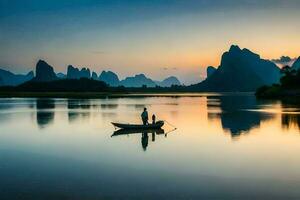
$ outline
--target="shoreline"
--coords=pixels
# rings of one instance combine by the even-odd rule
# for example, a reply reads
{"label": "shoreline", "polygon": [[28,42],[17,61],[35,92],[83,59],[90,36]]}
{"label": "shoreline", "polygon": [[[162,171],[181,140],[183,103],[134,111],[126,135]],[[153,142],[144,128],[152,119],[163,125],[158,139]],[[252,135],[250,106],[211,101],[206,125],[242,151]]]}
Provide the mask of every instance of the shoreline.
{"label": "shoreline", "polygon": [[108,92],[5,92],[1,91],[0,94],[0,98],[84,98],[88,99],[97,98],[122,98],[131,97],[135,98],[154,97],[172,97],[176,98],[181,97],[199,97],[212,96],[216,96],[247,95],[254,95],[254,92],[122,92],[118,93]]}
{"label": "shoreline", "polygon": [[259,99],[268,99],[281,100],[292,99],[299,100],[300,98],[300,90],[298,89],[287,89],[282,87],[278,85],[275,85],[271,86],[264,86],[260,88],[256,91],[255,96]]}

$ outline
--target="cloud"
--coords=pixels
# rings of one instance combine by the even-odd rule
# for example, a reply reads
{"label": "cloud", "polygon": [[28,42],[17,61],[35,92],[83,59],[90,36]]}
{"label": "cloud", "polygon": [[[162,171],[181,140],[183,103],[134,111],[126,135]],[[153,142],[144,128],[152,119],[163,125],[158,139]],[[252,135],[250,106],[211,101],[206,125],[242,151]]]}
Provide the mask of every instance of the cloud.
{"label": "cloud", "polygon": [[177,70],[177,67],[169,67],[171,68],[167,67],[164,67],[161,69],[166,70]]}
{"label": "cloud", "polygon": [[278,59],[272,59],[271,61],[277,64],[287,64],[295,61],[297,58],[291,58],[288,56],[282,56]]}
{"label": "cloud", "polygon": [[107,54],[107,52],[103,51],[91,51],[92,54]]}

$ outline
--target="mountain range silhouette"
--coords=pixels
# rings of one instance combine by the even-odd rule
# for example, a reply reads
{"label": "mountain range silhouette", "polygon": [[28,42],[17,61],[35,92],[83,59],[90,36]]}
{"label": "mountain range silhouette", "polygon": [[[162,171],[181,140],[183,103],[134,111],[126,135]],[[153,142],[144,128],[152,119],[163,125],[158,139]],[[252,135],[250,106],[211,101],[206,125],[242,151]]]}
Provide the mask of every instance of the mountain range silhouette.
{"label": "mountain range silhouette", "polygon": [[272,62],[268,60],[261,59],[259,55],[254,53],[247,49],[240,49],[239,46],[232,45],[228,52],[223,53],[220,66],[214,71],[210,70],[209,75],[207,79],[200,83],[191,86],[192,90],[207,91],[255,91],[259,87],[263,85],[270,85],[274,83],[278,83],[280,78],[280,68],[278,67]]}
{"label": "mountain range silhouette", "polygon": [[75,67],[71,65],[68,66],[66,75],[62,73],[55,73],[53,67],[44,61],[43,60],[39,60],[36,66],[36,76],[31,80],[38,82],[45,82],[54,81],[60,79],[80,79],[85,78],[104,82],[110,86],[115,87],[119,86],[132,87],[143,87],[141,86],[153,87],[160,86],[165,87],[169,87],[173,85],[181,85],[180,81],[176,77],[172,76],[167,78],[162,81],[156,81],[151,79],[147,77],[143,74],[139,74],[132,77],[127,77],[123,80],[120,80],[117,74],[111,71],[102,71],[99,77],[96,72],[91,72],[89,68],[84,67],[81,69]]}
{"label": "mountain range silhouette", "polygon": [[[181,84],[177,77],[171,76],[161,81],[154,80],[148,77],[144,74],[139,74],[120,80],[117,74],[111,71],[102,71],[99,76],[96,72],[92,71],[88,67],[79,68],[69,65],[66,74],[60,73],[55,73],[54,68],[45,61],[39,60],[36,66],[35,77],[32,71],[25,75],[17,75],[5,70],[0,70],[0,86],[16,86],[31,80],[37,82],[46,82],[67,79],[65,80],[86,78],[92,80],[105,82],[108,86],[115,87],[121,86],[133,88],[137,86],[137,88],[146,86],[150,88],[158,86],[165,87],[170,87],[173,85],[181,86],[181,90],[188,91],[210,91],[214,92],[239,91],[254,91],[259,87],[266,85],[271,85],[279,82],[280,76],[280,68],[271,61],[263,59],[257,54],[245,48],[243,49],[236,45],[232,45],[229,50],[222,55],[220,65],[218,68],[211,66],[207,67],[207,78],[203,81],[186,87]],[[292,68],[296,69],[300,69],[300,56],[293,64]],[[63,84],[67,82],[59,82]]]}
{"label": "mountain range silhouette", "polygon": [[11,72],[6,70],[0,69],[0,86],[2,85],[6,85],[15,86],[21,84],[34,78],[34,73],[35,72],[31,71],[26,74],[15,74]]}
{"label": "mountain range silhouette", "polygon": [[297,60],[293,63],[292,68],[292,69],[297,70],[299,70],[300,68],[300,55]]}

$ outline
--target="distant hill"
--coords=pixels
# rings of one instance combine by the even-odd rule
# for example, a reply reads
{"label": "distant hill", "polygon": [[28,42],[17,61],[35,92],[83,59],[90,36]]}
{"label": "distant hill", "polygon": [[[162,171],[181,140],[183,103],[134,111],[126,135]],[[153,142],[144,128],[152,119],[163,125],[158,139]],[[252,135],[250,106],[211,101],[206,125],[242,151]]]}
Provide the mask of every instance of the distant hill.
{"label": "distant hill", "polygon": [[232,45],[229,51],[224,53],[221,59],[221,63],[217,70],[201,83],[197,84],[191,86],[190,89],[197,91],[251,91],[255,91],[259,87],[263,85],[268,85],[274,83],[278,83],[280,78],[280,70],[273,62],[259,58],[261,57],[247,49],[243,49],[241,50],[238,46]]}
{"label": "distant hill", "polygon": [[101,81],[105,81],[104,82],[111,86],[118,86],[120,83],[120,81],[117,74],[111,71],[102,71],[99,77],[100,82]]}
{"label": "distant hill", "polygon": [[39,60],[37,64],[36,65],[36,75],[33,79],[33,81],[42,82],[46,82],[53,81],[58,79],[54,71],[53,67],[49,65],[49,64],[42,60]]}
{"label": "distant hill", "polygon": [[139,74],[132,77],[127,77],[123,80],[119,80],[118,75],[115,73],[111,71],[102,71],[99,77],[99,80],[103,81],[109,85],[112,86],[136,87],[141,87],[145,85],[148,87],[153,87],[157,86],[166,87],[170,87],[173,85],[181,85],[180,81],[175,77],[171,76],[167,78],[162,81],[155,81],[147,77],[143,74]]}
{"label": "distant hill", "polygon": [[33,81],[40,82],[46,82],[55,81],[59,79],[79,79],[84,78],[102,81],[112,87],[124,86],[125,87],[143,87],[141,86],[154,87],[159,86],[163,87],[180,86],[181,84],[179,80],[175,77],[171,76],[167,78],[162,81],[155,81],[147,77],[143,74],[139,74],[132,77],[127,77],[123,80],[120,80],[117,74],[111,71],[102,71],[98,78],[97,73],[93,71],[92,74],[89,68],[84,68],[80,69],[69,65],[67,69],[67,74],[61,73],[55,73],[54,68],[46,62],[42,60],[39,60],[36,65],[36,75],[34,78],[34,74],[35,73],[31,72],[26,75],[16,75],[8,71],[2,70],[0,68],[0,86],[14,86],[19,85],[32,79]]}
{"label": "distant hill", "polygon": [[90,69],[88,68],[83,68],[80,70],[81,76],[80,78],[91,78],[91,76]]}
{"label": "distant hill", "polygon": [[53,81],[49,82],[45,82],[29,81],[18,86],[14,88],[13,87],[13,91],[17,91],[36,92],[101,92],[109,90],[107,84],[101,81],[94,80],[85,78],[80,78],[82,79],[60,79]]}
{"label": "distant hill", "polygon": [[96,72],[92,72],[92,74],[91,78],[94,80],[98,80],[98,76]]}
{"label": "distant hill", "polygon": [[152,79],[148,78],[143,74],[139,74],[132,77],[128,77],[121,81],[120,82],[119,84],[126,87],[140,87],[144,86],[151,87],[155,87],[156,85],[156,84]]}
{"label": "distant hill", "polygon": [[217,69],[216,68],[212,66],[208,66],[206,71],[207,75],[207,77],[210,77]]}
{"label": "distant hill", "polygon": [[71,65],[69,65],[67,69],[67,78],[70,79],[78,79],[80,78],[80,74],[79,69],[74,67]]}
{"label": "distant hill", "polygon": [[34,76],[33,70],[28,73],[24,75],[19,74],[15,74],[11,72],[6,70],[0,69],[0,85],[13,86],[18,85],[27,81],[31,80]]}
{"label": "distant hill", "polygon": [[90,69],[88,68],[82,68],[80,71],[78,68],[74,67],[71,65],[69,65],[67,69],[67,79],[74,79],[87,78],[91,78],[91,76]]}
{"label": "distant hill", "polygon": [[179,80],[178,81],[177,77],[173,76],[171,76],[167,78],[162,81],[155,81],[155,82],[158,86],[165,87],[171,87],[172,85],[176,85],[180,86],[181,84]]}
{"label": "distant hill", "polygon": [[61,73],[57,73],[56,76],[61,79],[65,79],[66,78],[66,74],[59,72]]}
{"label": "distant hill", "polygon": [[279,84],[276,84],[267,86],[263,86],[257,89],[256,92],[256,96],[260,98],[276,98],[291,99],[295,98],[295,102],[299,102],[300,92],[300,69],[296,70],[293,67],[285,66],[281,69],[281,73],[282,75]]}
{"label": "distant hill", "polygon": [[300,55],[297,60],[293,63],[292,68],[292,69],[297,70],[299,70],[300,68]]}

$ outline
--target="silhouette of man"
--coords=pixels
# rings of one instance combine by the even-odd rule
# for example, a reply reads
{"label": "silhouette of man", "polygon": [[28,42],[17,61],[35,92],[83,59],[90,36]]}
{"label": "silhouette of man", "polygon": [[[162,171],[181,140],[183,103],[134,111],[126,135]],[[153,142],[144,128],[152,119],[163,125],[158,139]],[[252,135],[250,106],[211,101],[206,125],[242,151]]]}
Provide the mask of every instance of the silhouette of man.
{"label": "silhouette of man", "polygon": [[144,110],[141,115],[142,121],[143,121],[143,125],[147,125],[148,123],[148,115],[147,108],[144,108]]}
{"label": "silhouette of man", "polygon": [[152,116],[152,124],[155,124],[156,122],[156,117],[154,113]]}

